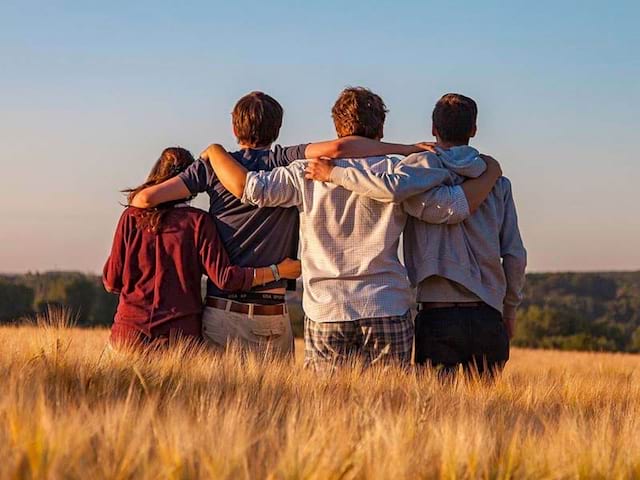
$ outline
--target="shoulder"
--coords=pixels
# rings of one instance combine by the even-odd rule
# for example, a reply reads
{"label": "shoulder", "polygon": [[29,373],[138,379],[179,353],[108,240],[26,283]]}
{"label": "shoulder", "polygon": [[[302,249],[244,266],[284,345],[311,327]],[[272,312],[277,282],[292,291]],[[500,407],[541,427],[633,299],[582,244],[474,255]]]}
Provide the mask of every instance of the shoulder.
{"label": "shoulder", "polygon": [[510,180],[507,177],[503,176],[498,179],[494,188],[495,192],[500,194],[505,200],[512,196],[512,185]]}
{"label": "shoulder", "polygon": [[127,206],[120,216],[120,222],[123,223],[138,216],[143,212],[146,210],[144,209],[143,209],[131,206]]}
{"label": "shoulder", "polygon": [[504,176],[503,176],[498,179],[498,184],[506,191],[511,191],[512,189],[512,184],[508,177]]}
{"label": "shoulder", "polygon": [[134,230],[137,222],[137,218],[146,210],[130,206],[127,206],[121,214],[117,226],[117,230],[123,233],[130,232]]}
{"label": "shoulder", "polygon": [[416,167],[420,166],[426,168],[441,168],[442,164],[437,154],[430,152],[425,151],[412,154],[408,156],[402,160],[402,164]]}

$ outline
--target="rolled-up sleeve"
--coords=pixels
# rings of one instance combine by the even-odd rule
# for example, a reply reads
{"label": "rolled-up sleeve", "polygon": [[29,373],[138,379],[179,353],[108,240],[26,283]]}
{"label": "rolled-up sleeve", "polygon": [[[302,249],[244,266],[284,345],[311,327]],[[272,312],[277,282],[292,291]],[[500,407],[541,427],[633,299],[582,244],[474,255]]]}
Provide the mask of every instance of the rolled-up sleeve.
{"label": "rolled-up sleeve", "polygon": [[304,167],[300,162],[296,162],[286,167],[278,167],[271,171],[250,172],[247,174],[244,191],[241,202],[254,205],[261,207],[289,207],[300,206],[302,202],[302,183],[304,180]]}

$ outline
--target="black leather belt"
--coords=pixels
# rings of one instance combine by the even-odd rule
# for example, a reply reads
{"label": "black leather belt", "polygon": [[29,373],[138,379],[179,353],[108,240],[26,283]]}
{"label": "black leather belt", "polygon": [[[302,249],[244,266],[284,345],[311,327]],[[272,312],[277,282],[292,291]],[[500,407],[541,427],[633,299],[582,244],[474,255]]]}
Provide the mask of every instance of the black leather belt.
{"label": "black leather belt", "polygon": [[422,310],[432,309],[449,308],[475,308],[480,307],[487,306],[487,304],[483,302],[421,302],[420,305]]}

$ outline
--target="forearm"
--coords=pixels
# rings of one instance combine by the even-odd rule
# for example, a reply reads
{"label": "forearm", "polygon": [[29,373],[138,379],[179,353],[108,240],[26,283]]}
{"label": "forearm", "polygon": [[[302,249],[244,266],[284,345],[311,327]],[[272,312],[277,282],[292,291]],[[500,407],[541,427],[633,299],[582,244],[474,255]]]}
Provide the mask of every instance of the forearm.
{"label": "forearm", "polygon": [[152,208],[163,203],[188,198],[192,195],[190,191],[184,183],[179,177],[174,177],[162,183],[146,188],[137,194],[131,202],[131,206],[139,208]]}
{"label": "forearm", "polygon": [[431,189],[449,180],[450,176],[449,172],[443,169],[429,169],[403,166],[399,166],[391,173],[376,174],[368,170],[352,167],[343,168],[335,166],[330,174],[332,182],[356,193],[383,203],[400,203],[410,197]]}
{"label": "forearm", "polygon": [[474,213],[486,199],[493,189],[494,186],[499,177],[494,170],[488,170],[478,178],[465,181],[461,186],[465,194],[469,207],[470,212]]}
{"label": "forearm", "polygon": [[239,199],[243,196],[247,174],[247,169],[233,158],[222,146],[217,144],[210,146],[207,150],[208,160],[217,177],[223,186],[231,193]]}
{"label": "forearm", "polygon": [[396,154],[406,156],[423,150],[415,145],[400,144],[384,142],[364,137],[350,136],[338,139],[337,151],[333,155],[324,155],[333,158],[357,158]]}
{"label": "forearm", "polygon": [[480,157],[486,162],[486,169],[480,177],[466,181],[461,185],[464,190],[471,213],[476,211],[492,191],[496,183],[502,175],[502,171],[498,162],[491,156],[480,154]]}

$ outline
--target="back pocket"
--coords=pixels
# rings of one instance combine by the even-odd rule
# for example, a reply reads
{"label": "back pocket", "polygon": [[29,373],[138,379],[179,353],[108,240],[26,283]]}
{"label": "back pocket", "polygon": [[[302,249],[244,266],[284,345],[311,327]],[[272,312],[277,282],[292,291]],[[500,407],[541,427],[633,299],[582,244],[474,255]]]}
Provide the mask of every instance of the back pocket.
{"label": "back pocket", "polygon": [[284,335],[287,330],[289,320],[288,316],[258,316],[251,319],[250,330],[252,334],[265,340],[274,339]]}

